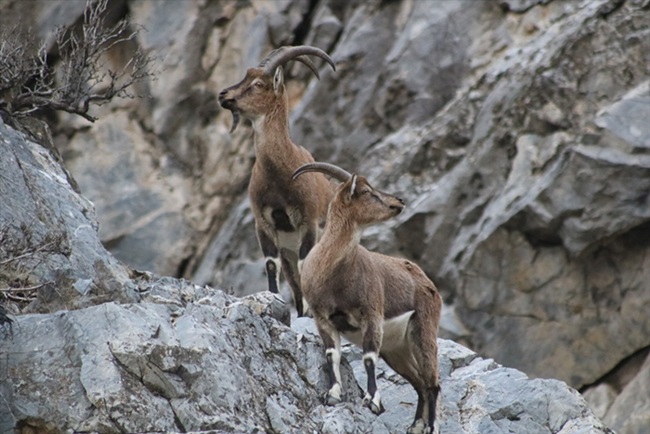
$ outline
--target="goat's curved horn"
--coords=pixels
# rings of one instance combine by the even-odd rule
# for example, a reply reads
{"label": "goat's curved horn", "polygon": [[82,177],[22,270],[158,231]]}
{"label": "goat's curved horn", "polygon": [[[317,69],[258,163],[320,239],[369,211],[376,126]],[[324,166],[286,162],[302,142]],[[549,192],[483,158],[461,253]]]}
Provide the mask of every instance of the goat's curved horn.
{"label": "goat's curved horn", "polygon": [[319,162],[312,163],[308,163],[301,166],[295,171],[291,179],[294,180],[299,176],[305,173],[310,172],[319,172],[330,176],[342,182],[348,181],[352,176],[349,172],[335,165],[329,163]]}
{"label": "goat's curved horn", "polygon": [[315,47],[302,45],[304,46],[284,46],[274,50],[264,59],[260,63],[258,67],[263,68],[266,75],[273,75],[276,68],[284,64],[290,60],[297,60],[308,66],[313,73],[319,78],[319,74],[314,64],[305,56],[313,55],[321,58],[328,62],[334,70],[336,70],[335,63],[327,53],[320,49]]}

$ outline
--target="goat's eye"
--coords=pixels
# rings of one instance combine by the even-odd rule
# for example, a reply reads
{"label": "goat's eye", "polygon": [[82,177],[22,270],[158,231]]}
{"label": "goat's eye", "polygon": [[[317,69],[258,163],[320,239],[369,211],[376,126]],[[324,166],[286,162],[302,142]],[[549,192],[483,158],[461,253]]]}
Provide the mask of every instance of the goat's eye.
{"label": "goat's eye", "polygon": [[254,86],[258,88],[262,88],[264,86],[262,82],[261,81],[257,81],[253,83]]}

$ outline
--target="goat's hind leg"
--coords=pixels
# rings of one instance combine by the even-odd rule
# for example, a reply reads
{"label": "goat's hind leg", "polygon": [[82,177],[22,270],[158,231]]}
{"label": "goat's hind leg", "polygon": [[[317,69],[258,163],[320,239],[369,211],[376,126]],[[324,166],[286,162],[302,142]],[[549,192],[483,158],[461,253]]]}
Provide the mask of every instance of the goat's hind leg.
{"label": "goat's hind leg", "polygon": [[418,401],[415,415],[413,423],[407,430],[407,434],[422,434],[427,433],[427,423],[424,414],[425,407],[427,406],[425,395],[421,391],[416,388],[416,390],[418,397]]}
{"label": "goat's hind leg", "polygon": [[[416,355],[417,349],[414,349],[413,354],[418,361],[418,366],[425,366],[425,368],[420,368],[420,372],[417,379],[413,381],[409,378],[409,382],[415,387],[418,397],[418,402],[414,419],[412,424],[407,431],[407,434],[429,434],[434,433],[437,408],[437,404],[440,388],[438,384],[437,377],[428,373],[435,373],[426,357],[422,357],[422,354]],[[430,371],[423,371],[429,366]]]}
{"label": "goat's hind leg", "polygon": [[419,369],[417,361],[410,344],[412,329],[412,324],[409,318],[409,323],[407,327],[407,348],[403,348],[397,353],[387,353],[382,355],[387,363],[397,372],[412,385],[416,392],[418,397],[417,405],[413,422],[407,431],[407,434],[421,434],[430,433],[427,426],[427,422],[428,416],[427,411],[428,407],[427,394],[419,378]]}
{"label": "goat's hind leg", "polygon": [[438,370],[438,355],[437,340],[438,318],[433,311],[423,315],[422,310],[435,308],[439,299],[431,299],[431,295],[427,294],[418,305],[418,298],[416,294],[416,304],[420,310],[413,315],[409,327],[409,346],[418,366],[417,383],[416,389],[418,393],[418,409],[416,413],[416,418],[408,433],[413,434],[426,433],[434,433],[438,400],[440,390]]}
{"label": "goat's hind leg", "polygon": [[427,391],[428,418],[428,430],[424,432],[427,434],[431,434],[436,432],[436,416],[437,412],[438,400],[440,393],[440,389],[439,385],[437,385]]}
{"label": "goat's hind leg", "polygon": [[407,431],[407,434],[432,434],[435,432],[437,399],[438,398],[439,386],[436,390],[427,390],[423,392],[418,392],[418,405],[414,422]]}

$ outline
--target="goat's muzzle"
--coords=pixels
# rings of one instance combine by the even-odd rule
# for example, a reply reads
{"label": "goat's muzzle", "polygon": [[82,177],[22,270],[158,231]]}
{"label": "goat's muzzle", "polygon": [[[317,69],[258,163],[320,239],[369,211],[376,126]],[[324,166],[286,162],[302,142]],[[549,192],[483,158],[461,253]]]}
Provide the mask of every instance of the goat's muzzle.
{"label": "goat's muzzle", "polygon": [[235,100],[227,97],[227,94],[229,89],[225,89],[219,93],[218,100],[220,105],[227,110],[231,111],[233,119],[233,123],[231,128],[229,132],[231,133],[235,131],[240,119],[240,113]]}
{"label": "goat's muzzle", "polygon": [[395,212],[395,216],[401,213],[405,207],[405,203],[402,199],[398,197],[394,197],[394,199],[399,203],[397,204],[393,204],[388,207]]}

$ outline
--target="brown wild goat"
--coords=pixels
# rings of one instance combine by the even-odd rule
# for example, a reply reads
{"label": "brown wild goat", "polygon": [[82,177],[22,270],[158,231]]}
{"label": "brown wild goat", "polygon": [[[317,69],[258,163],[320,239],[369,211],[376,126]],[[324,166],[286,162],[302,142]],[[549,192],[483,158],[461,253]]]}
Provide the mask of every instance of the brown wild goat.
{"label": "brown wild goat", "polygon": [[367,375],[367,392],[363,401],[375,414],[381,413],[383,408],[376,384],[375,369],[378,354],[397,372],[413,385],[418,395],[418,403],[414,421],[407,433],[431,433],[434,429],[439,391],[437,348],[437,335],[442,303],[441,297],[433,283],[417,265],[407,260],[388,256],[369,251],[359,244],[362,227],[373,223],[382,222],[399,214],[404,208],[404,202],[395,196],[374,189],[363,176],[351,175],[339,167],[326,163],[307,163],[294,172],[293,179],[315,175],[302,175],[308,172],[321,172],[341,181],[329,206],[325,229],[321,239],[308,254],[302,265],[302,289],[325,346],[331,386],[326,396],[326,404],[333,405],[341,401],[340,352],[340,334],[363,349],[363,359]]}
{"label": "brown wild goat", "polygon": [[307,55],[315,55],[325,60],[335,69],[333,60],[320,49],[308,46],[282,47],[271,52],[257,67],[248,69],[244,78],[241,82],[225,89],[219,93],[219,104],[233,113],[232,133],[238,125],[240,114],[252,121],[254,132],[255,161],[248,189],[258,240],[266,260],[265,266],[268,278],[268,287],[271,292],[278,293],[280,271],[282,270],[291,288],[298,316],[302,316],[305,312],[300,285],[299,265],[319,238],[319,230],[325,219],[328,205],[333,193],[331,185],[323,175],[307,177],[296,183],[291,182],[291,174],[301,165],[315,160],[305,148],[293,144],[289,134],[288,117],[288,97],[286,92],[282,65],[291,60],[297,60],[308,66],[315,75],[319,77],[317,70]]}

